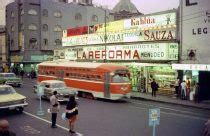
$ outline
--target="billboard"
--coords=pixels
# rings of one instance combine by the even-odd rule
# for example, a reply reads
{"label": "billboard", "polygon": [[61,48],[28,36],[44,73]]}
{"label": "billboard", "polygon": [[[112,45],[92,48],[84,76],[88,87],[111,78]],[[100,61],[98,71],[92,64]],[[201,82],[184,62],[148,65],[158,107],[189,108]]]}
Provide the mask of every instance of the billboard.
{"label": "billboard", "polygon": [[149,44],[139,44],[123,45],[119,45],[99,46],[86,46],[80,47],[82,46],[76,47],[71,47],[65,50],[65,59],[78,60],[88,59],[89,60],[105,60],[103,59],[112,60],[142,60],[146,61],[171,60],[178,60],[178,44],[176,43],[153,43]]}
{"label": "billboard", "polygon": [[210,48],[210,44],[209,46],[210,40],[210,0],[182,0],[181,2],[181,6],[180,10],[181,14],[181,30],[180,28],[182,51],[182,63],[196,63],[209,64],[210,62],[209,56]]}
{"label": "billboard", "polygon": [[124,29],[139,28],[147,28],[163,26],[172,26],[176,25],[176,12],[170,12],[168,13],[156,15],[151,15],[141,16],[129,19],[124,20]]}
{"label": "billboard", "polygon": [[167,28],[163,27],[164,28],[156,29],[143,29],[145,30],[139,29],[129,29],[119,32],[107,32],[106,35],[106,41],[104,33],[102,33],[83,35],[78,36],[64,37],[62,39],[62,46],[67,46],[82,45],[97,44],[116,43],[130,42],[147,41],[172,41],[176,39],[176,28],[174,27]]}
{"label": "billboard", "polygon": [[[176,39],[176,12],[170,12],[168,13],[167,13],[156,15],[141,16],[139,17],[111,22],[89,26],[88,30],[88,34],[87,34],[87,30],[86,26],[85,29],[82,27],[69,29],[64,31],[63,38],[62,37],[63,46],[87,45],[92,44],[98,44],[115,43],[128,42],[149,41],[172,41]],[[72,30],[72,32],[69,31]],[[73,31],[76,30],[78,31]],[[107,37],[106,39],[104,38]]]}

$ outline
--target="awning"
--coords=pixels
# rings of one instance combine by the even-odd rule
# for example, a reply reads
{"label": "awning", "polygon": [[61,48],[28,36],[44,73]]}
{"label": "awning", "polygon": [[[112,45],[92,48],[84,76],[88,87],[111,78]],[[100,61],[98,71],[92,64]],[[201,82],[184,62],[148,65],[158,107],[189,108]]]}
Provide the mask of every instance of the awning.
{"label": "awning", "polygon": [[172,69],[177,70],[188,70],[203,71],[210,71],[210,65],[208,64],[172,64]]}

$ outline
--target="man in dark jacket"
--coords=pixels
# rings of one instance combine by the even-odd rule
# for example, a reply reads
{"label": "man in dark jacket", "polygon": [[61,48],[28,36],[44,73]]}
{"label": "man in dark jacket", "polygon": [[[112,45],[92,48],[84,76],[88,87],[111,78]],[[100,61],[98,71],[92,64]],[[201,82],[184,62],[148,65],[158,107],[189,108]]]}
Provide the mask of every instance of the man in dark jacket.
{"label": "man in dark jacket", "polygon": [[0,120],[0,136],[16,136],[16,134],[10,131],[9,130],[9,124],[7,120],[3,119],[4,120]]}
{"label": "man in dark jacket", "polygon": [[154,78],[153,81],[151,83],[152,92],[152,96],[156,97],[156,91],[158,91],[159,86],[156,82]]}

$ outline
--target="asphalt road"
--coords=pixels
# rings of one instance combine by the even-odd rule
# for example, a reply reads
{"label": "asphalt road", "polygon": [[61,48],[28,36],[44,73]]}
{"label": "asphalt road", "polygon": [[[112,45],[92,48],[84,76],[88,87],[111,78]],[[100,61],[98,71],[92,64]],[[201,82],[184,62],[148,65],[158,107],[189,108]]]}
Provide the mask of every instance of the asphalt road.
{"label": "asphalt road", "polygon": [[[144,101],[129,99],[119,101],[93,100],[88,99],[84,98],[79,98],[78,102],[79,106],[79,118],[76,124],[76,130],[79,135],[90,136],[152,136],[152,127],[149,127],[148,114],[149,109],[154,108],[160,108],[160,124],[156,128],[156,136],[202,136],[204,125],[209,116],[210,111],[192,108],[153,102]],[[58,128],[54,129],[50,128],[50,121],[51,115],[46,111],[49,107],[49,101],[43,100],[42,103],[42,108],[45,112],[44,116],[37,116],[37,112],[39,108],[39,100],[37,96],[33,93],[32,88],[36,80],[24,79],[24,84],[22,88],[16,88],[17,92],[27,96],[27,100],[29,104],[24,110],[23,114],[18,114],[12,111],[0,113],[0,117],[8,119],[10,123],[10,129],[15,132],[16,132],[17,136],[29,136],[33,135],[44,136],[61,136],[72,135],[68,133],[68,126],[66,121],[62,120],[61,115],[65,109],[65,103],[62,104],[57,120]]]}

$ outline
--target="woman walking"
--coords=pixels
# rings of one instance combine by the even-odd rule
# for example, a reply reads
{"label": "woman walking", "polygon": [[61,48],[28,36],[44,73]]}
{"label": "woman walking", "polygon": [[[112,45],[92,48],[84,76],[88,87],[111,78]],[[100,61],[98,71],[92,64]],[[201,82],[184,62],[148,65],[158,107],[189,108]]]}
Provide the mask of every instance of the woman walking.
{"label": "woman walking", "polygon": [[69,123],[69,132],[71,133],[75,133],[74,128],[75,121],[77,120],[78,111],[77,102],[75,101],[75,97],[74,95],[70,95],[69,100],[66,106],[66,118],[68,119]]}

